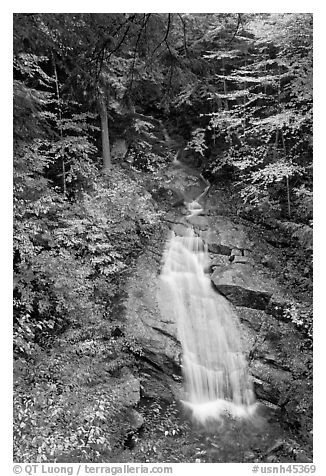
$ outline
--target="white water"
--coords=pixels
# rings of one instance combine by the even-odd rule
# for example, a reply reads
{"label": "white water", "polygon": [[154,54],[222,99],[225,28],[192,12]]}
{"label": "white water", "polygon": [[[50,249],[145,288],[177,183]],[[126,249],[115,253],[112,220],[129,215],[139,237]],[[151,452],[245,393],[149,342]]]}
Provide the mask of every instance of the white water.
{"label": "white water", "polygon": [[[209,256],[206,247],[200,237],[195,236],[194,232],[190,227],[184,236],[177,236],[173,233],[166,250],[161,278],[167,287],[169,296],[173,304],[172,308],[178,325],[178,332],[183,352],[183,371],[185,383],[185,392],[184,405],[192,411],[193,418],[203,424],[210,419],[219,419],[226,413],[231,414],[235,417],[245,417],[251,415],[255,408],[252,386],[248,372],[247,363],[242,351],[238,318],[227,300],[213,289],[210,279],[205,273],[209,263]],[[188,206],[191,216],[197,215],[203,211],[195,200]]]}

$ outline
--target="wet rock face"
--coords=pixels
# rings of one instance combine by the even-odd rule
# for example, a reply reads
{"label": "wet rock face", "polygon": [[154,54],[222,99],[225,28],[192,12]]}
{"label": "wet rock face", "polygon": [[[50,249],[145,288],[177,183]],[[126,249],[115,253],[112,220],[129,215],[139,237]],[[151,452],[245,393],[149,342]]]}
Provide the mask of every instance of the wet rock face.
{"label": "wet rock face", "polygon": [[151,363],[153,367],[160,370],[164,373],[169,374],[175,373],[180,366],[180,357],[181,349],[180,344],[177,338],[177,329],[175,320],[166,312],[161,312],[161,308],[165,306],[169,303],[166,291],[157,278],[160,268],[160,264],[149,252],[138,260],[137,272],[133,276],[129,282],[128,294],[129,294],[126,304],[126,315],[125,334],[126,338],[136,342],[136,348],[138,348],[142,358]]}
{"label": "wet rock face", "polygon": [[[196,234],[206,243],[210,257],[210,266],[209,270],[213,286],[234,305],[241,322],[243,346],[248,360],[257,398],[276,415],[278,419],[295,426],[306,424],[298,414],[302,405],[302,394],[309,391],[307,380],[310,363],[309,358],[301,349],[301,337],[290,322],[285,322],[283,309],[287,306],[288,298],[282,294],[282,290],[265,268],[274,268],[272,254],[265,256],[258,256],[254,244],[248,237],[248,229],[225,216],[181,216],[177,210],[173,209],[166,215],[166,229],[146,253],[139,258],[136,272],[131,276],[127,288],[125,337],[135,343],[139,369],[140,399],[169,402],[179,398],[181,390],[181,347],[178,339],[176,322],[166,289],[158,277],[162,266],[163,247],[169,235],[169,227],[177,235],[183,236],[187,227],[192,226]],[[182,186],[182,175],[178,185],[183,194],[191,189],[192,185]],[[201,179],[195,176],[196,187]]]}
{"label": "wet rock face", "polygon": [[[235,224],[227,217],[192,217],[191,223],[197,228],[198,233],[206,244],[210,253],[218,256],[212,261],[214,270],[212,274],[211,278],[217,290],[231,301],[235,305],[258,309],[265,309],[273,293],[270,285],[256,269],[254,266],[253,254],[252,250],[253,244],[249,239],[243,227]],[[206,230],[202,231],[202,224],[205,218],[207,223]],[[220,255],[228,256],[228,260],[221,259]],[[200,226],[197,224],[199,218],[201,219]]]}
{"label": "wet rock face", "polygon": [[[236,308],[241,321],[243,344],[248,360],[257,398],[279,415],[277,418],[292,425],[295,420],[297,425],[311,426],[311,420],[300,417],[302,423],[298,423],[299,400],[303,397],[305,391],[310,392],[305,378],[309,373],[309,357],[303,353],[298,353],[297,349],[301,349],[301,337],[291,322],[285,322],[284,311],[290,301],[282,294],[282,290],[265,268],[274,269],[274,260],[270,254],[266,265],[266,257],[257,255],[253,243],[248,237],[248,233],[244,226],[234,223],[226,216],[208,216],[190,220],[196,232],[206,244],[211,258],[211,279],[217,291],[224,295]],[[294,398],[293,388],[301,388],[300,397]]]}
{"label": "wet rock face", "polygon": [[237,307],[237,313],[241,321],[244,348],[249,362],[250,372],[253,378],[256,397],[275,412],[278,419],[298,428],[302,427],[306,434],[312,429],[312,421],[305,415],[312,411],[306,397],[311,391],[308,375],[311,371],[311,356],[302,350],[302,338],[291,322],[284,322],[263,311],[242,307]]}
{"label": "wet rock face", "polygon": [[237,259],[225,266],[217,266],[212,274],[211,278],[217,290],[231,301],[235,305],[258,309],[265,309],[272,295],[272,292],[268,290],[268,286],[264,283],[253,273],[253,269],[251,265],[247,263],[245,259],[242,262],[241,259],[246,257],[235,257],[240,260],[240,263]]}
{"label": "wet rock face", "polygon": [[186,203],[184,202],[191,202],[201,193],[207,184],[205,180],[202,177],[199,171],[193,170],[184,165],[180,164],[180,166],[173,165],[169,170],[165,171],[161,178],[162,182],[165,183],[159,190],[152,190],[151,193],[157,199],[164,199],[169,201],[172,207],[180,207]]}
{"label": "wet rock face", "polygon": [[230,246],[227,244],[223,243],[222,237],[221,236],[218,231],[213,230],[209,229],[211,230],[205,230],[205,231],[201,233],[201,236],[204,241],[207,245],[209,253],[210,252],[216,254],[226,255],[230,255]]}
{"label": "wet rock face", "polygon": [[153,369],[149,363],[148,366],[143,365],[143,370],[141,376],[141,398],[144,399],[156,401],[158,400],[158,394],[161,401],[168,403],[172,403],[174,399],[174,395],[169,386],[167,382],[162,379],[158,372]]}
{"label": "wet rock face", "polygon": [[188,220],[189,225],[193,225],[196,229],[203,230],[207,229],[209,226],[209,224],[207,218],[203,216],[193,216],[186,219]]}
{"label": "wet rock face", "polygon": [[239,254],[243,255],[243,250],[252,250],[253,244],[249,239],[245,230],[241,225],[236,224],[228,218],[224,216],[215,216],[213,217],[207,217],[209,224],[209,230],[205,233],[201,234],[202,238],[212,247],[212,253],[214,245],[216,249],[215,253],[222,254]]}
{"label": "wet rock face", "polygon": [[155,243],[150,247],[146,253],[139,258],[136,271],[130,278],[126,289],[128,294],[125,313],[125,338],[130,341],[137,357],[140,372],[139,377],[141,384],[141,398],[168,401],[180,394],[181,356],[181,347],[177,334],[177,324],[173,316],[173,312],[169,312],[170,302],[163,284],[158,278],[161,267],[161,257],[163,253],[163,245],[168,236],[168,228],[166,228],[164,237],[158,236],[157,247],[154,251]]}

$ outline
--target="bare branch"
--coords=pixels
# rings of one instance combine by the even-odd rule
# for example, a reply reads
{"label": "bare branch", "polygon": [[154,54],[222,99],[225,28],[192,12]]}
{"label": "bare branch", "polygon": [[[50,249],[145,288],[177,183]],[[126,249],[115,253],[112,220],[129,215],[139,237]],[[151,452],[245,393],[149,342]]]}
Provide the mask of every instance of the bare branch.
{"label": "bare branch", "polygon": [[[136,16],[136,14],[135,14],[125,20],[124,22],[119,24],[117,28],[109,37],[105,39],[100,48],[96,45],[89,61],[85,63],[88,64],[95,61],[96,63],[102,56],[103,50],[106,50],[108,46],[110,41],[112,41],[124,26],[128,24],[127,29],[125,32],[126,33],[128,29],[129,31],[130,25],[134,20]],[[118,45],[114,50],[114,52],[120,47],[122,43],[120,41]],[[123,42],[125,38],[125,35],[123,35]],[[95,56],[95,54],[97,50],[97,54]]]}
{"label": "bare branch", "polygon": [[143,20],[143,24],[138,34],[134,50],[133,55],[133,60],[131,68],[131,78],[128,89],[130,92],[130,90],[132,86],[134,73],[135,67],[136,58],[138,46],[138,44],[142,35],[143,31],[146,31],[146,26],[149,19],[151,15],[151,13],[147,14],[145,14]]}
{"label": "bare branch", "polygon": [[152,53],[152,57],[153,57],[155,52],[159,49],[162,44],[167,42],[168,35],[169,35],[171,20],[171,15],[169,12],[168,17],[168,22],[166,32],[164,38],[162,40],[153,51]]}
{"label": "bare branch", "polygon": [[238,13],[238,19],[236,29],[231,39],[227,44],[226,46],[229,46],[232,42],[236,36],[238,32],[240,24],[242,24],[242,20],[241,13]]}
{"label": "bare branch", "polygon": [[184,20],[181,15],[182,14],[178,14],[178,16],[181,21],[183,28],[183,37],[184,45],[186,56],[188,56],[188,52],[186,36],[186,24]]}

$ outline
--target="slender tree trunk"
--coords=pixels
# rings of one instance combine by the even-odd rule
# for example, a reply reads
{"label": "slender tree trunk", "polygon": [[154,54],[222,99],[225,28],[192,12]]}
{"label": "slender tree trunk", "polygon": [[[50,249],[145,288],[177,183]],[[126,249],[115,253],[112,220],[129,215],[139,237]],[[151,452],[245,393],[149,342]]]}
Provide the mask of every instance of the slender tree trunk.
{"label": "slender tree trunk", "polygon": [[[60,137],[61,141],[63,139],[62,120],[62,116],[61,103],[58,78],[56,64],[53,56],[52,55],[54,71],[55,78],[56,92],[58,104],[57,110],[58,110],[59,123]],[[67,190],[66,183],[66,170],[64,157],[64,153],[62,151],[61,156],[62,177],[63,183],[63,192],[66,197]]]}
{"label": "slender tree trunk", "polygon": [[102,149],[103,167],[103,172],[105,173],[110,169],[112,165],[111,161],[110,146],[109,134],[108,121],[108,116],[106,104],[104,97],[100,96],[98,101],[99,105],[99,109],[101,124]]}
{"label": "slender tree trunk", "polygon": [[[227,95],[227,86],[225,77],[226,75],[225,62],[223,58],[222,60],[222,69],[224,78],[223,79],[223,85],[224,95]],[[229,110],[229,107],[228,100],[229,99],[225,98],[225,102],[226,110]]]}
{"label": "slender tree trunk", "polygon": [[290,194],[289,177],[287,174],[286,178],[287,194],[287,199],[288,213],[288,217],[291,218],[291,207]]}
{"label": "slender tree trunk", "polygon": [[273,158],[274,162],[276,161],[277,157],[277,152],[279,136],[279,129],[277,129],[275,139],[273,154]]}
{"label": "slender tree trunk", "polygon": [[[290,194],[289,177],[287,174],[286,178],[287,196],[287,203],[288,213],[288,217],[291,218],[291,207]],[[282,132],[281,131],[283,149],[284,155],[285,160],[286,158],[286,148],[284,136]]]}
{"label": "slender tree trunk", "polygon": [[[243,98],[243,106],[248,100],[248,95],[244,95]],[[245,54],[245,68],[247,68],[247,51]],[[248,85],[246,80],[244,83],[244,90],[246,90]]]}
{"label": "slender tree trunk", "polygon": [[[264,69],[265,75],[266,77],[267,71],[267,64],[266,62],[268,58],[267,52],[265,55],[265,64]],[[264,87],[264,93],[266,96],[267,88],[267,84],[265,80]]]}

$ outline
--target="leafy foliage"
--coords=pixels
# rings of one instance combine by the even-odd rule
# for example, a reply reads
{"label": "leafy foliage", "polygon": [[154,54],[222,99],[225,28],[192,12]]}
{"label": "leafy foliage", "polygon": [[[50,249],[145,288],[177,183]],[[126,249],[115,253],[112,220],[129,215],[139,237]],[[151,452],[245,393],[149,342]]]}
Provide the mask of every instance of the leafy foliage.
{"label": "leafy foliage", "polygon": [[[206,168],[207,177],[213,178],[228,169],[246,206],[265,215],[282,218],[282,230],[310,251],[312,241],[312,22],[310,14],[83,14],[14,14],[14,249],[15,455],[19,461],[102,461],[111,457],[115,447],[124,445],[132,417],[119,404],[130,382],[124,378],[123,369],[135,365],[130,353],[142,356],[142,349],[123,333],[123,309],[116,304],[123,293],[123,282],[133,263],[159,225],[161,214],[146,188],[159,191],[169,174],[160,173],[172,159],[180,141]],[[177,409],[171,405],[163,418],[158,404],[153,404],[149,421],[165,437],[182,437],[187,425],[177,423]],[[106,174],[102,174],[99,147],[104,131],[113,145],[124,144]],[[311,314],[309,310],[288,308],[284,315],[311,336]],[[140,450],[142,460],[157,458],[156,449],[152,446]],[[107,373],[115,379],[111,389],[105,384]],[[169,121],[168,133],[161,122],[167,117]],[[150,428],[145,428],[149,440],[153,434]],[[102,154],[111,152],[109,144]],[[177,136],[175,143],[169,134]]]}
{"label": "leafy foliage", "polygon": [[[207,173],[215,175],[226,169],[232,170],[245,204],[276,217],[292,219],[308,224],[311,217],[312,161],[312,19],[310,14],[251,14],[241,15],[233,42],[228,42],[225,33],[236,19],[229,14],[228,23],[223,23],[217,28],[208,31],[204,38],[197,40],[196,47],[207,64],[206,72],[200,86],[191,83],[180,90],[175,106],[179,114],[193,114],[189,146],[206,155]],[[205,131],[205,152],[203,146],[203,133],[199,136],[197,131]],[[297,189],[305,189],[307,193],[298,194]]]}
{"label": "leafy foliage", "polygon": [[[97,115],[81,95],[71,93],[65,81],[64,63],[70,47],[65,50],[58,39],[67,34],[71,42],[75,32],[68,33],[60,21],[75,20],[68,17],[32,16],[16,20],[15,30],[14,89],[14,340],[15,362],[15,456],[20,461],[51,461],[77,451],[79,458],[97,460],[99,447],[103,453],[110,451],[115,444],[122,444],[130,424],[106,390],[98,388],[96,398],[91,400],[87,390],[89,383],[80,367],[74,382],[71,376],[73,356],[69,354],[69,343],[60,340],[60,336],[75,332],[79,334],[79,348],[75,352],[85,356],[88,352],[82,345],[84,329],[92,328],[95,335],[100,322],[107,322],[106,332],[110,339],[108,345],[103,345],[98,336],[92,336],[94,345],[112,360],[111,370],[119,369],[128,362],[128,342],[121,341],[118,346],[111,340],[111,333],[115,332],[117,313],[114,302],[121,291],[124,277],[158,223],[159,217],[148,192],[143,188],[140,177],[133,177],[117,165],[105,177],[100,174],[100,160],[97,147],[98,136]],[[128,78],[121,73],[127,65],[117,61],[110,65],[108,80],[113,94],[109,103],[109,112],[123,117],[123,98]],[[28,40],[28,52],[21,50],[20,38],[26,34]],[[47,20],[57,25],[51,32],[46,25]],[[26,22],[32,22],[29,28],[18,30]],[[145,128],[140,124],[135,136]],[[118,358],[112,359],[112,347]],[[51,50],[57,54],[55,61],[51,54]],[[44,42],[37,43],[42,36]]]}
{"label": "leafy foliage", "polygon": [[203,129],[198,128],[192,132],[192,138],[188,143],[186,149],[192,149],[203,157],[205,149],[207,149],[207,147],[205,143],[205,130]]}

